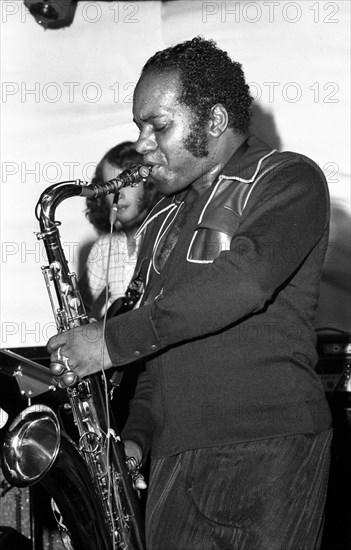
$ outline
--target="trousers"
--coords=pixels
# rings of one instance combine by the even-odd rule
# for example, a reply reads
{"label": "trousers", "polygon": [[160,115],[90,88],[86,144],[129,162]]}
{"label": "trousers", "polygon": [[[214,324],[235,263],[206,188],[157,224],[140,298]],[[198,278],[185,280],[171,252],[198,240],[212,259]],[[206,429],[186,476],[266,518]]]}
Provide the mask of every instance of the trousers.
{"label": "trousers", "polygon": [[297,435],[241,443],[217,447],[191,450],[151,461],[149,489],[146,507],[146,550],[318,550],[321,541],[330,459],[331,429],[319,434]]}

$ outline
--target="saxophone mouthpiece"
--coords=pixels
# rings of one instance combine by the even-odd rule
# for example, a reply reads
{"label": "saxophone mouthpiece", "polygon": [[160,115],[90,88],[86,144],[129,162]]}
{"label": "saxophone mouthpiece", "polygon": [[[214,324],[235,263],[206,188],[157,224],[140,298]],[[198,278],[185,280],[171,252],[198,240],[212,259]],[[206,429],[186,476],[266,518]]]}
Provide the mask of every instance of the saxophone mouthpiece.
{"label": "saxophone mouthpiece", "polygon": [[148,177],[151,171],[151,167],[150,166],[142,165],[139,170],[139,173],[142,178],[145,179]]}

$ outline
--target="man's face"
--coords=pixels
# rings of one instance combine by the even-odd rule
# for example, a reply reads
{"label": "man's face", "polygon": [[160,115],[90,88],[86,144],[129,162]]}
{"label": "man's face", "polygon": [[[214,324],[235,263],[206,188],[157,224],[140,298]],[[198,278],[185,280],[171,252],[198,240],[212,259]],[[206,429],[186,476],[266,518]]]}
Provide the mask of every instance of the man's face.
{"label": "man's face", "polygon": [[140,134],[136,146],[137,151],[144,156],[144,163],[152,166],[151,177],[161,194],[170,195],[184,189],[201,178],[211,167],[211,156],[207,150],[207,125],[200,129],[196,127],[196,121],[189,108],[178,101],[180,86],[177,72],[165,72],[160,74],[152,73],[142,76],[138,83],[134,94],[133,109],[134,120],[140,130]]}

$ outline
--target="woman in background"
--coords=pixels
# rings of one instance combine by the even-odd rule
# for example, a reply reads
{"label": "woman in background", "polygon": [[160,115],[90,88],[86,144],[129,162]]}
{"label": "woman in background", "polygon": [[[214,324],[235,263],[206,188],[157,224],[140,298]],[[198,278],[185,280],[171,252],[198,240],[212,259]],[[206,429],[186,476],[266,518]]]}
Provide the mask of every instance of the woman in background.
{"label": "woman in background", "polygon": [[[98,319],[113,302],[124,295],[133,274],[142,237],[135,238],[135,234],[148,213],[156,201],[156,193],[153,185],[147,182],[133,187],[125,187],[120,190],[117,205],[117,216],[112,231],[112,237],[110,246],[110,234],[111,228],[110,215],[113,199],[113,194],[106,197],[88,198],[86,216],[98,232],[99,237],[90,250],[84,271],[80,281],[80,286],[87,311],[89,315]],[[142,164],[142,156],[136,151],[132,142],[126,141],[117,145],[108,151],[98,163],[92,183],[100,185],[116,177],[124,170],[136,164]],[[106,304],[106,278],[108,266],[108,301]]]}

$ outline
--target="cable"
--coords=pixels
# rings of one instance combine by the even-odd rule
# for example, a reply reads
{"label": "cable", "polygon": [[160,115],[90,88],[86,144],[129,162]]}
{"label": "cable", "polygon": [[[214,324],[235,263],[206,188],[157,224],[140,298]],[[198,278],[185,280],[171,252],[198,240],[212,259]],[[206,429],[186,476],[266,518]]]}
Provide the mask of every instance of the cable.
{"label": "cable", "polygon": [[102,324],[102,330],[103,342],[101,352],[101,370],[104,383],[104,389],[107,431],[106,435],[107,441],[107,445],[106,449],[107,455],[108,496],[108,505],[110,512],[113,534],[113,550],[116,550],[115,524],[113,514],[113,507],[111,502],[111,498],[113,487],[113,480],[111,479],[110,456],[110,439],[111,435],[110,424],[109,396],[108,391],[107,380],[104,365],[104,343],[106,327],[109,296],[109,273],[112,244],[112,238],[114,230],[114,226],[117,215],[117,204],[119,195],[118,191],[114,196],[113,203],[110,212],[110,226],[107,259],[105,278],[105,309]]}

